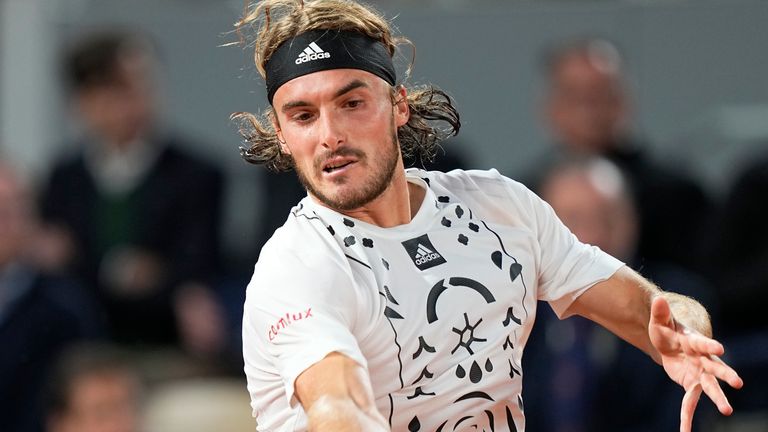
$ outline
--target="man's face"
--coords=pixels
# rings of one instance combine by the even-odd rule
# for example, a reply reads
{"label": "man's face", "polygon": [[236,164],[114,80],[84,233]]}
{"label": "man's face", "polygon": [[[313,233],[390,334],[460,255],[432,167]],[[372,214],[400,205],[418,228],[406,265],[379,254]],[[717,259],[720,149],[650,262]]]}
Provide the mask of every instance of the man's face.
{"label": "man's face", "polygon": [[[298,77],[281,86],[274,95],[273,102],[277,121],[275,126],[284,151],[293,158],[297,175],[309,192],[323,204],[336,210],[347,211],[362,207],[381,195],[390,185],[397,168],[402,166],[396,129],[408,121],[408,111],[406,102],[393,103],[389,84],[373,74],[355,69],[337,69],[318,72]],[[401,90],[397,100],[405,100],[405,90]]]}
{"label": "man's face", "polygon": [[548,117],[557,139],[571,150],[587,153],[602,152],[615,142],[625,125],[626,109],[623,91],[615,71],[609,71],[582,55],[573,55],[563,59],[551,76],[552,81],[548,103]]}
{"label": "man's face", "polygon": [[80,90],[76,96],[76,102],[85,125],[90,131],[101,139],[118,145],[138,139],[145,133],[151,122],[154,112],[154,101],[152,95],[152,87],[150,82],[151,68],[151,62],[145,55],[133,54],[121,59],[116,67],[115,76],[108,82],[94,85]]}
{"label": "man's face", "polygon": [[593,245],[620,259],[627,260],[631,258],[635,245],[637,228],[635,215],[627,199],[614,191],[600,190],[587,174],[571,172],[556,175],[543,184],[541,196],[550,204],[557,215],[580,241]]}
{"label": "man's face", "polygon": [[136,432],[139,428],[139,409],[137,405],[137,398],[138,386],[134,379],[120,373],[105,372],[82,377],[76,380],[70,396],[70,406],[67,412],[52,423],[52,432]]}

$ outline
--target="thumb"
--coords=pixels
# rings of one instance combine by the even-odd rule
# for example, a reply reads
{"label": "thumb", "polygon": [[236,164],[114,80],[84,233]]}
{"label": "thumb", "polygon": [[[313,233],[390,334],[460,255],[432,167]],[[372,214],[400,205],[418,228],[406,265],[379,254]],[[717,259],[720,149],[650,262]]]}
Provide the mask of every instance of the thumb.
{"label": "thumb", "polygon": [[661,296],[657,296],[652,300],[650,318],[648,327],[649,337],[651,342],[659,354],[663,355],[677,352],[680,348],[676,335],[675,324],[672,316],[671,309],[667,300]]}
{"label": "thumb", "polygon": [[650,325],[658,325],[674,329],[674,322],[672,316],[671,309],[667,300],[663,296],[659,295],[654,298],[651,305],[651,314]]}

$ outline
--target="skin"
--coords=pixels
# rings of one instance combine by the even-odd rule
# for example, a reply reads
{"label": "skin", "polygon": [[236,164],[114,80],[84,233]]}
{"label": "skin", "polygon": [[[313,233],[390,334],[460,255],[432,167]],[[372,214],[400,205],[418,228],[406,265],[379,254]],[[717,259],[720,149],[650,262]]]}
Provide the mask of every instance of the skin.
{"label": "skin", "polygon": [[31,225],[30,221],[31,211],[28,197],[23,186],[9,169],[0,164],[0,240],[0,269],[16,259],[21,255],[30,236]]}
{"label": "skin", "polygon": [[737,389],[743,387],[743,382],[736,372],[718,358],[725,352],[723,346],[711,338],[712,332],[708,315],[702,306],[694,300],[674,293],[664,292],[628,267],[624,267],[607,280],[595,285],[575,300],[566,312],[566,316],[579,315],[591,319],[647,353],[664,368],[670,378],[684,388],[686,392],[682,402],[680,432],[691,432],[693,415],[700,396],[703,391],[715,404],[722,414],[730,415],[733,410],[717,380],[720,380]]}
{"label": "skin", "polygon": [[[404,125],[409,119],[404,87],[398,90],[397,103],[392,104],[390,85],[371,73],[350,69],[339,69],[319,72],[294,79],[278,89],[273,100],[277,121],[275,126],[284,151],[294,159],[296,171],[314,198],[321,204],[363,221],[385,227],[390,227],[408,223],[423,198],[424,191],[407,183],[394,129]],[[330,165],[345,165],[340,169],[328,173],[322,169]]]}
{"label": "skin", "polygon": [[[105,153],[119,154],[142,142],[152,128],[157,114],[157,91],[154,81],[154,59],[147,53],[139,51],[123,52],[114,67],[114,72],[107,81],[78,89],[73,96],[73,105],[88,133],[97,139]],[[178,287],[174,305],[179,330],[185,349],[197,355],[207,356],[220,351],[225,344],[225,333],[223,323],[223,314],[213,295],[193,282]],[[126,297],[147,297],[153,295],[161,288],[165,277],[164,271],[166,266],[161,257],[144,248],[131,246],[113,255],[114,260],[108,260],[104,273],[114,294]],[[44,268],[59,271],[67,267],[79,252],[70,232],[65,227],[49,226],[38,237],[39,246],[36,259]]]}
{"label": "skin", "polygon": [[84,88],[78,91],[74,96],[74,104],[86,128],[95,136],[116,150],[120,150],[143,136],[150,127],[154,114],[154,105],[153,88],[151,82],[151,61],[147,56],[140,53],[128,53],[118,62],[114,76],[109,82]]}
{"label": "skin", "polygon": [[624,92],[618,71],[600,64],[599,59],[592,58],[584,53],[577,52],[564,56],[551,72],[549,93],[546,101],[545,116],[559,143],[576,153],[600,153],[607,150],[614,145],[618,137],[625,131],[629,110],[627,98]]}
{"label": "skin", "polygon": [[636,211],[625,189],[620,186],[608,190],[595,182],[606,180],[591,177],[588,172],[576,169],[570,169],[555,173],[541,185],[541,197],[550,204],[559,218],[580,241],[597,246],[611,255],[625,262],[632,259],[632,253],[635,249],[638,226]]}
{"label": "skin", "polygon": [[[273,101],[276,115],[275,126],[284,151],[293,157],[297,171],[307,185],[311,197],[322,205],[363,221],[383,227],[392,227],[410,222],[423,199],[426,191],[406,181],[400,152],[393,145],[393,129],[407,123],[409,112],[405,100],[406,91],[401,87],[393,104],[388,83],[367,72],[348,69],[319,71],[295,79],[278,88]],[[692,414],[702,390],[716,403],[724,415],[733,411],[720,389],[717,378],[738,389],[743,383],[734,371],[714,357],[723,353],[723,346],[708,337],[711,333],[707,314],[699,304],[690,299],[661,291],[629,268],[624,267],[609,279],[597,284],[577,299],[567,311],[568,315],[582,315],[597,322],[646,352],[664,367],[670,377],[686,389],[681,415],[681,431],[689,431]],[[376,409],[368,371],[341,353],[332,353],[300,374],[295,383],[296,395],[308,416],[310,431],[389,431],[386,421]],[[397,158],[393,173],[386,168],[393,156]],[[330,165],[344,167],[328,173],[323,168]],[[377,187],[383,180],[386,186],[379,192]]]}
{"label": "skin", "polygon": [[135,432],[139,430],[139,412],[137,400],[138,390],[138,384],[133,378],[120,372],[106,371],[80,377],[74,382],[70,396],[70,405],[66,412],[49,419],[49,431],[54,432]]}
{"label": "skin", "polygon": [[[692,340],[697,349],[716,355],[722,354],[722,347],[716,344],[709,344],[705,339],[677,337],[676,332],[686,335],[692,329],[710,338],[712,333],[707,314],[703,307],[691,299],[671,293],[666,293],[640,279],[639,275],[623,271],[616,276],[627,279],[645,290],[654,301],[648,305],[629,305],[628,310],[650,308],[651,320],[647,329],[634,325],[633,333],[625,333],[628,341],[641,347],[658,362],[662,364],[670,376],[687,390],[681,413],[681,425],[688,429],[692,421],[693,410],[705,385],[707,393],[723,413],[729,414],[732,410],[716,382],[718,372],[728,379],[730,385],[741,386],[740,380],[723,365],[711,359],[693,360],[689,365],[687,356],[695,350],[690,347],[683,350],[683,355],[662,356],[663,351],[673,352]],[[605,187],[610,179],[591,177],[589,170],[567,169],[556,173],[545,182],[542,188],[542,196],[553,208],[558,216],[581,241],[598,246],[613,255],[624,259],[628,258],[633,247],[637,228],[633,208],[625,190],[620,187]],[[613,328],[616,315],[600,309],[603,291],[623,288],[599,285],[576,301],[569,312],[580,314],[603,324],[618,333],[622,330]],[[623,308],[628,306],[612,303],[609,307]],[[631,315],[626,318],[631,327]],[[668,342],[677,339],[679,345]]]}
{"label": "skin", "polygon": [[[107,81],[76,89],[72,99],[72,106],[87,133],[100,143],[106,153],[119,153],[138,143],[151,127],[155,113],[155,100],[152,82],[152,61],[150,57],[140,52],[128,52],[121,57],[115,66],[114,73]],[[49,271],[59,272],[69,266],[78,253],[76,242],[69,230],[63,226],[49,225],[41,230],[35,240],[39,243],[33,252],[35,263]],[[147,275],[155,275],[159,264],[153,255],[140,251],[133,251],[127,260],[130,266],[139,269],[136,273]],[[113,275],[124,285],[135,285],[125,277],[125,272]],[[148,277],[149,288],[138,288],[139,292],[151,290],[151,285],[156,285],[156,277]]]}

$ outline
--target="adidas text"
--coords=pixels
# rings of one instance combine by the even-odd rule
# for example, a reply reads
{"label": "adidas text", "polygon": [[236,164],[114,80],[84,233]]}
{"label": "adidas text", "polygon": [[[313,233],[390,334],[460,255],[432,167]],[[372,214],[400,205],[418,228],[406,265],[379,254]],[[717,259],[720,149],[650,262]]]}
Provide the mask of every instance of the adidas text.
{"label": "adidas text", "polygon": [[296,65],[301,64],[310,61],[319,59],[328,58],[330,57],[330,53],[324,52],[320,53],[313,53],[309,55],[302,53],[295,61]]}
{"label": "adidas text", "polygon": [[431,254],[421,256],[413,261],[418,265],[420,265],[431,261],[442,257],[439,254],[435,253],[429,253]]}

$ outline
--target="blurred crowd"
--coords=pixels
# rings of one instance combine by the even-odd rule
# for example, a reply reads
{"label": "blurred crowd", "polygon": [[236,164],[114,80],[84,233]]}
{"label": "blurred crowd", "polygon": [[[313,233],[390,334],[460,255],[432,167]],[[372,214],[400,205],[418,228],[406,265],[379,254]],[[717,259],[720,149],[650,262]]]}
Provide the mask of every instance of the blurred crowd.
{"label": "blurred crowd", "polygon": [[[44,179],[27,179],[0,156],[0,392],[0,426],[10,432],[253,430],[241,362],[239,330],[244,292],[255,256],[233,260],[251,264],[233,269],[220,245],[225,177],[217,164],[193,153],[189,140],[158,120],[155,73],[156,55],[152,42],[134,33],[94,33],[74,43],[62,57],[62,81],[82,134],[55,160]],[[728,360],[747,382],[743,390],[729,394],[737,414],[752,413],[767,418],[768,394],[768,322],[761,310],[768,302],[768,225],[762,222],[762,209],[768,195],[768,149],[753,158],[723,199],[711,195],[683,163],[657,160],[643,139],[631,133],[631,99],[626,89],[624,64],[617,48],[605,39],[568,40],[546,53],[542,68],[547,84],[542,113],[553,139],[549,153],[526,173],[504,173],[527,184],[546,200],[579,239],[608,251],[666,289],[698,298],[712,313],[716,337],[725,342]],[[546,304],[541,304],[524,359],[526,411],[531,429],[551,432],[676,430],[682,393],[647,356],[587,321],[575,318],[559,322]],[[264,191],[255,248],[264,243],[305,193],[292,173],[263,173]],[[409,165],[432,169],[475,168],[459,143],[448,142],[434,161],[408,161]],[[696,430],[715,431],[713,424],[729,425],[703,403]],[[181,395],[184,409],[180,412],[166,399]]]}

